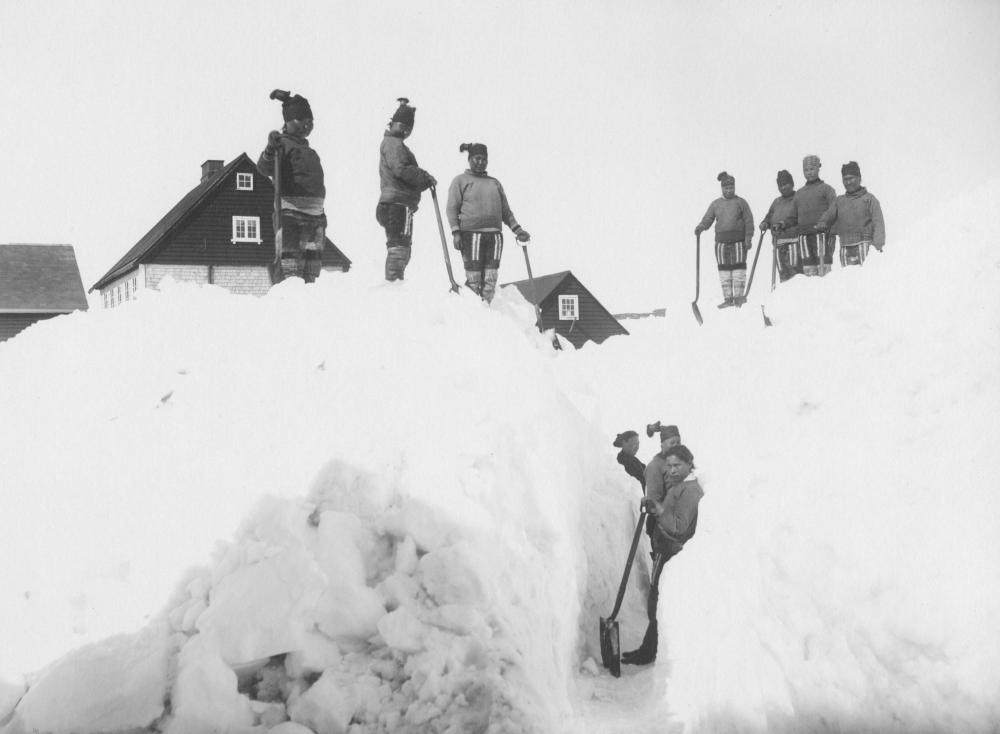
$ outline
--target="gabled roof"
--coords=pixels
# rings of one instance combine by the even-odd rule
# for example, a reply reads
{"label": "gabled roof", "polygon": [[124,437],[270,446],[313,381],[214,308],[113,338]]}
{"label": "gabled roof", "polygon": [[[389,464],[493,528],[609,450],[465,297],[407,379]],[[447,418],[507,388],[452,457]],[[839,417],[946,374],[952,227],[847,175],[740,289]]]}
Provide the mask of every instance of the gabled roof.
{"label": "gabled roof", "polygon": [[502,284],[501,287],[516,286],[528,302],[538,306],[546,300],[551,293],[556,290],[567,277],[573,277],[571,271],[563,271],[534,278],[534,297],[532,293],[532,285],[529,279]]}
{"label": "gabled roof", "polygon": [[220,187],[232,171],[243,162],[253,162],[244,152],[209,178],[199,184],[186,195],[171,209],[103,276],[91,287],[91,291],[98,289],[135,268],[143,257],[156,249],[179,224]]}
{"label": "gabled roof", "polygon": [[0,312],[61,313],[87,309],[88,305],[73,247],[68,245],[21,244],[0,245]]}

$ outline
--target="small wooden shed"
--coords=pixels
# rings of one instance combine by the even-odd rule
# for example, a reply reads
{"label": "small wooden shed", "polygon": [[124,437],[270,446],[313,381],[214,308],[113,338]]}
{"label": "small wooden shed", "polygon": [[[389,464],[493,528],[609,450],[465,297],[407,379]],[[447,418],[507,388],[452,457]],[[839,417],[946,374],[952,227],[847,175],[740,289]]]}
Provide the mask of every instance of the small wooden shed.
{"label": "small wooden shed", "polygon": [[0,244],[0,342],[10,339],[36,322],[78,310],[87,310],[88,305],[73,246],[59,244]]}
{"label": "small wooden shed", "polygon": [[609,337],[615,335],[625,335],[629,333],[617,320],[569,270],[556,273],[535,277],[533,290],[531,281],[523,280],[505,284],[501,287],[515,286],[530,303],[538,306],[541,313],[541,326],[542,330],[553,329],[577,348],[589,341],[599,344]]}

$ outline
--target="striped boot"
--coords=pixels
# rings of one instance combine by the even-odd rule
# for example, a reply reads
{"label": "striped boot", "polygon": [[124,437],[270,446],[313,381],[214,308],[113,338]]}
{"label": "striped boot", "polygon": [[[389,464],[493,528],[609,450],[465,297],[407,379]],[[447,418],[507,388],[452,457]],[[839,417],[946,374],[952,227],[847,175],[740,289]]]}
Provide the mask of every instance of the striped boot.
{"label": "striped boot", "polygon": [[720,270],[719,273],[724,301],[718,305],[718,309],[734,306],[733,289],[733,271],[729,270]]}
{"label": "striped boot", "polygon": [[734,305],[738,307],[742,306],[746,301],[744,296],[746,280],[746,268],[740,268],[732,271],[732,284]]}
{"label": "striped boot", "polygon": [[498,277],[498,270],[494,268],[485,268],[484,279],[482,290],[482,297],[487,303],[491,303],[495,294]]}
{"label": "striped boot", "polygon": [[483,291],[482,272],[478,270],[466,270],[465,272],[466,276],[465,285],[476,294],[482,296]]}

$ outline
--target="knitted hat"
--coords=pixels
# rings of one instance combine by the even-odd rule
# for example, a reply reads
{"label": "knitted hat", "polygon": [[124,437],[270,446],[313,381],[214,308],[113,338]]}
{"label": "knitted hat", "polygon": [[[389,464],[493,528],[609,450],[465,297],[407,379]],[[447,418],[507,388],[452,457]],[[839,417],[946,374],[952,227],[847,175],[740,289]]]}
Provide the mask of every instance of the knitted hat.
{"label": "knitted hat", "polygon": [[468,152],[470,158],[471,156],[479,155],[488,156],[486,145],[481,143],[462,143],[459,148],[459,152]]}
{"label": "knitted hat", "polygon": [[783,169],[777,173],[777,177],[776,181],[778,186],[780,186],[785,183],[794,185],[794,180],[792,176],[789,171]]}
{"label": "knitted hat", "polygon": [[403,124],[408,127],[413,127],[415,119],[415,108],[410,106],[408,98],[402,97],[397,99],[399,105],[392,116],[391,122],[398,122]]}
{"label": "knitted hat", "polygon": [[630,430],[625,431],[625,432],[617,434],[615,441],[613,442],[613,446],[620,448],[624,446],[625,442],[638,436],[637,432]]}
{"label": "knitted hat", "polygon": [[822,166],[820,159],[817,155],[808,155],[803,158],[803,167],[810,166],[814,166],[818,168]]}
{"label": "knitted hat", "polygon": [[680,438],[679,429],[675,424],[661,427],[659,431],[661,442],[669,438],[674,437]]}
{"label": "knitted hat", "polygon": [[731,184],[735,184],[735,178],[729,174],[725,171],[722,172],[717,175],[717,180],[720,181],[723,186]]}
{"label": "knitted hat", "polygon": [[299,95],[291,95],[288,91],[276,89],[270,93],[270,99],[279,99],[282,103],[282,113],[284,121],[312,119],[313,115],[311,108],[307,99]]}
{"label": "knitted hat", "polygon": [[862,176],[860,170],[858,163],[854,161],[850,161],[842,166],[841,170],[842,176],[847,175],[853,175],[858,177]]}

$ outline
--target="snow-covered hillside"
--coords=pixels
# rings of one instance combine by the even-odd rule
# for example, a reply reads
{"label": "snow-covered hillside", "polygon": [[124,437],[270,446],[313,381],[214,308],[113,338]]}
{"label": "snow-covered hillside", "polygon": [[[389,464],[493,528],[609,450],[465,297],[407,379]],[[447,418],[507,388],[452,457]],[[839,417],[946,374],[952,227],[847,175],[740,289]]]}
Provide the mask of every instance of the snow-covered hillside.
{"label": "snow-covered hillside", "polygon": [[[992,731],[1000,698],[1000,501],[996,496],[1000,350],[1000,261],[978,219],[997,208],[1000,184],[965,197],[897,237],[862,269],[838,270],[823,280],[798,278],[769,295],[765,262],[747,308],[720,312],[710,306],[718,286],[704,274],[702,328],[687,311],[625,324],[633,335],[558,353],[532,329],[532,307],[507,291],[488,308],[469,294],[453,296],[437,282],[367,283],[354,274],[280,286],[260,300],[178,285],[111,312],[77,314],[40,324],[0,346],[0,459],[6,553],[0,563],[0,718],[6,731],[98,732],[150,728],[167,732],[631,731]],[[613,434],[657,420],[679,424],[705,490],[697,536],[668,566],[661,582],[661,654],[656,666],[612,679],[597,666],[597,617],[610,611],[635,518],[639,489],[614,461]],[[621,618],[624,648],[637,644],[644,627],[643,551]],[[765,329],[757,305],[764,297],[775,328]],[[639,457],[648,461],[657,447],[645,437]]]}

